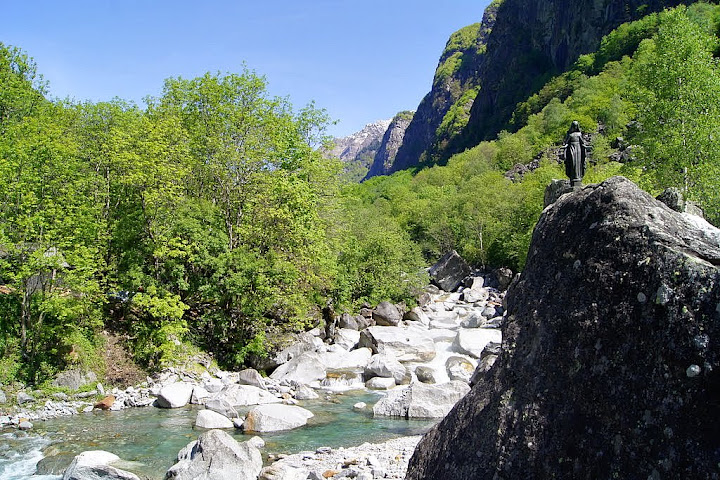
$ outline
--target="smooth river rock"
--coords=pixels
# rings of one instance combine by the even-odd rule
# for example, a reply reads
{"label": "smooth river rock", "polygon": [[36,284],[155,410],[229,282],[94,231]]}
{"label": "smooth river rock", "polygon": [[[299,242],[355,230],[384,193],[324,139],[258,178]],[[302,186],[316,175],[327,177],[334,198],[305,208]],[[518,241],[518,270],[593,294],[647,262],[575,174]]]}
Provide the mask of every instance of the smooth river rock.
{"label": "smooth river rock", "polygon": [[364,330],[361,334],[359,345],[365,347],[371,348],[374,353],[392,353],[400,362],[424,362],[432,360],[436,355],[435,345],[432,338],[427,334],[421,331],[397,327],[385,326],[373,326]]}
{"label": "smooth river rock", "polygon": [[502,339],[501,331],[497,329],[480,329],[476,328],[470,329],[465,329],[461,328],[458,332],[454,342],[453,346],[458,353],[466,354],[474,358],[480,358],[483,350],[489,343],[500,343]]}
{"label": "smooth river rock", "polygon": [[263,463],[261,453],[253,443],[248,441],[239,443],[229,434],[221,430],[214,429],[201,434],[196,441],[190,443],[178,453],[178,462],[167,471],[165,478],[177,480],[219,480],[223,479],[244,480],[256,480],[262,468]]}
{"label": "smooth river rock", "polygon": [[226,386],[219,392],[211,397],[212,400],[224,400],[234,407],[257,405],[271,403],[278,403],[282,401],[274,395],[265,390],[255,386],[251,385],[232,384]]}
{"label": "smooth river rock", "polygon": [[373,355],[365,367],[364,372],[365,379],[370,379],[373,377],[393,378],[396,384],[402,384],[409,383],[411,376],[405,366],[397,360],[393,353],[386,353]]}
{"label": "smooth river rock", "polygon": [[407,418],[440,418],[445,416],[460,399],[470,391],[470,387],[466,383],[458,381],[452,381],[444,384],[432,384],[414,383],[404,388],[397,388],[392,390],[373,407],[373,416],[393,416]]}
{"label": "smooth river rock", "polygon": [[76,456],[66,470],[63,476],[63,480],[140,480],[138,476],[134,474],[111,466],[110,464],[121,459],[117,455],[104,451],[99,450],[95,451],[86,451]]}
{"label": "smooth river rock", "polygon": [[157,398],[157,406],[164,408],[178,408],[186,406],[190,402],[193,390],[193,385],[185,382],[178,382],[162,387]]}
{"label": "smooth river rock", "polygon": [[227,429],[234,428],[233,422],[227,417],[210,409],[199,410],[196,417],[195,424],[196,427],[210,429]]}
{"label": "smooth river rock", "polygon": [[248,413],[244,423],[244,431],[259,432],[259,433],[281,431],[297,428],[306,425],[308,419],[314,416],[310,411],[298,406],[274,404],[272,405],[261,405],[254,408]]}
{"label": "smooth river rock", "polygon": [[312,352],[304,352],[275,369],[270,376],[273,380],[293,382],[304,384],[309,384],[315,381],[322,381],[326,376],[326,368],[318,353]]}

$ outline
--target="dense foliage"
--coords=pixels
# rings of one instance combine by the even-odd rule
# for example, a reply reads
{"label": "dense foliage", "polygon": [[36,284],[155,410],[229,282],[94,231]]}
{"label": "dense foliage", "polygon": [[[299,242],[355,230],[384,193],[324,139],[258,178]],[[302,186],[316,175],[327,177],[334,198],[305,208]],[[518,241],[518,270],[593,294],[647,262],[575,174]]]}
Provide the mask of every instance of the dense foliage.
{"label": "dense foliage", "polygon": [[[408,302],[425,279],[424,267],[448,250],[455,249],[475,266],[523,268],[532,229],[541,211],[544,190],[550,179],[564,177],[557,152],[572,119],[592,134],[592,167],[584,180],[591,183],[622,172],[653,193],[672,185],[702,205],[710,222],[720,223],[720,147],[720,73],[714,53],[718,45],[718,6],[697,4],[652,15],[619,28],[604,39],[597,53],[581,57],[571,70],[548,81],[536,94],[516,107],[514,129],[452,157],[445,166],[373,178],[362,184],[341,184],[338,163],[319,154],[327,117],[311,105],[296,112],[287,100],[268,96],[264,79],[252,72],[167,79],[162,95],[141,108],[121,101],[94,104],[49,100],[34,63],[19,49],[0,45],[0,382],[16,379],[39,383],[66,366],[79,365],[98,370],[99,330],[109,327],[125,334],[138,361],[155,368],[179,357],[191,344],[211,352],[225,367],[237,367],[287,333],[319,323],[321,309],[331,303],[337,312],[388,299]],[[442,141],[450,140],[461,130],[471,104],[471,95],[462,96],[440,125]],[[617,136],[633,146],[625,164],[609,160]],[[512,180],[504,173],[518,164],[538,167]],[[473,25],[452,40],[464,44],[478,35]]]}
{"label": "dense foliage", "polygon": [[136,358],[151,368],[178,358],[191,342],[211,352],[226,366],[240,366],[249,354],[262,354],[273,337],[317,323],[319,309],[329,303],[345,309],[366,301],[407,300],[422,281],[422,260],[410,247],[404,232],[388,230],[378,218],[368,223],[359,212],[342,210],[338,190],[338,162],[322,158],[317,148],[324,140],[325,114],[311,106],[295,112],[287,100],[268,96],[265,80],[252,72],[167,80],[162,95],[141,108],[121,101],[80,104],[47,100],[33,63],[19,50],[1,46],[3,95],[0,99],[0,343],[4,379],[19,378],[36,383],[52,376],[57,369],[74,365],[103,370],[97,362],[98,332],[107,325],[127,335]]}

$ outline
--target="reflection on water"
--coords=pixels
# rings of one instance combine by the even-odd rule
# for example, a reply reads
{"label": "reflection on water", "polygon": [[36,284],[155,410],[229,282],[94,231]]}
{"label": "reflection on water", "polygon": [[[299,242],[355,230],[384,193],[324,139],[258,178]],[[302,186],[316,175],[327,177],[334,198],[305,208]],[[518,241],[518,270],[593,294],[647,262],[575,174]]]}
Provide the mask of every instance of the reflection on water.
{"label": "reflection on water", "polygon": [[[112,452],[133,465],[129,471],[155,479],[162,479],[165,471],[174,463],[178,451],[198,436],[203,430],[192,428],[199,406],[189,406],[184,408],[168,410],[151,407],[131,409],[117,412],[100,411],[36,423],[32,436],[19,432],[7,433],[0,437],[0,478],[16,480],[30,478],[37,480],[42,477],[29,477],[34,471],[34,466],[41,457],[41,449],[45,449],[46,455],[60,455],[69,458],[85,450],[100,449]],[[332,396],[332,402],[322,399],[300,402],[300,405],[312,411],[315,415],[305,427],[286,432],[261,435],[266,442],[265,453],[294,453],[306,450],[314,450],[320,446],[345,447],[370,442],[377,442],[401,436],[423,433],[433,422],[396,419],[373,419],[371,406],[379,397],[375,393],[358,392]],[[19,469],[21,463],[26,470],[13,476],[3,470],[4,466]],[[361,401],[369,404],[366,412],[353,411],[353,404]],[[250,438],[238,431],[230,431],[239,442]],[[12,457],[12,452],[20,452],[19,456]]]}

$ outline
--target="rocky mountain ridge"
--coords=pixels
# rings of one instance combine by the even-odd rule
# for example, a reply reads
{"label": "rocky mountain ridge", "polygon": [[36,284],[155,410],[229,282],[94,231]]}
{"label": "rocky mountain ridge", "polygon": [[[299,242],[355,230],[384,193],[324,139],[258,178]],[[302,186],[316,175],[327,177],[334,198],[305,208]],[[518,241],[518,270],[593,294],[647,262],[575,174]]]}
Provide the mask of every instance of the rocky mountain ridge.
{"label": "rocky mountain ridge", "polygon": [[399,149],[403,143],[404,137],[409,126],[414,116],[414,112],[405,111],[399,113],[393,118],[384,134],[379,148],[376,153],[373,161],[365,178],[369,178],[379,175],[384,175],[389,173]]}
{"label": "rocky mountain ridge", "polygon": [[[551,78],[567,70],[582,55],[597,50],[603,36],[624,23],[681,3],[677,0],[577,0],[495,0],[486,8],[481,22],[461,29],[451,36],[440,59],[431,90],[422,100],[392,164],[383,170],[389,173],[413,167],[444,163],[450,156],[485,140],[493,140],[502,129],[512,129],[509,123],[517,104],[535,93]],[[383,171],[377,168],[373,172]]]}
{"label": "rocky mountain ridge", "polygon": [[331,149],[323,152],[325,156],[339,158],[344,164],[344,171],[355,180],[359,180],[363,178],[372,164],[378,151],[381,147],[383,138],[393,120],[389,119],[387,120],[381,120],[368,124],[361,130],[348,136],[333,139],[333,144]]}

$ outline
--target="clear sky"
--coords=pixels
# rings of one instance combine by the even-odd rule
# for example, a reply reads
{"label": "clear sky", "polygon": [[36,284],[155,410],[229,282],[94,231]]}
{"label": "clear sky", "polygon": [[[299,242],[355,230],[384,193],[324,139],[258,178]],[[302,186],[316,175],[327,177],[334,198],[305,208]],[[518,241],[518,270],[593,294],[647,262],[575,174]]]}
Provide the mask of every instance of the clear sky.
{"label": "clear sky", "polygon": [[414,110],[430,88],[436,64],[450,34],[462,27],[480,21],[488,0],[253,0],[173,0],[104,0],[76,1],[0,0],[0,42],[22,48],[34,59],[49,85],[51,97],[101,101],[117,97],[143,105],[143,97],[160,95],[164,78],[181,76],[189,79],[207,72],[241,72],[243,64],[267,78],[271,95],[288,96],[297,109],[313,100],[339,122],[329,133],[340,137],[356,131],[372,121],[390,118],[400,110]]}

